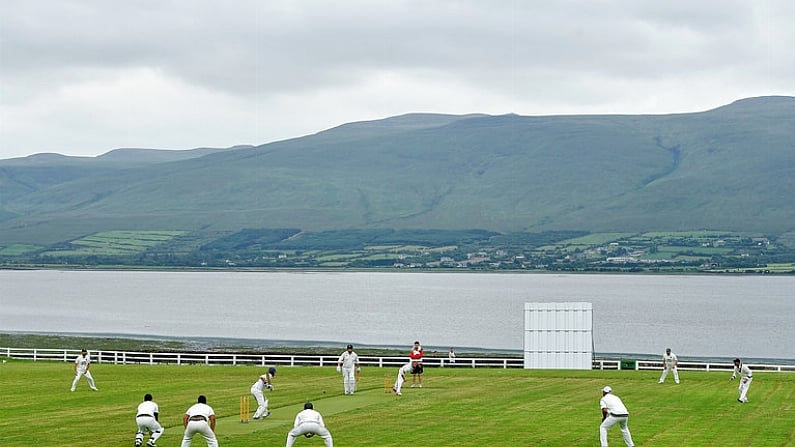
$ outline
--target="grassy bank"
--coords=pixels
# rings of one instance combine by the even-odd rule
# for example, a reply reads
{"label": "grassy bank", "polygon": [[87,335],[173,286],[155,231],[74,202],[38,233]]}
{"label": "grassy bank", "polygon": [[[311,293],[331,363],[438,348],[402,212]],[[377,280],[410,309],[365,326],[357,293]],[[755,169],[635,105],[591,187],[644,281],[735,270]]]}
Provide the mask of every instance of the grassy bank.
{"label": "grassy bank", "polygon": [[[320,346],[305,342],[273,341],[247,339],[207,338],[189,338],[125,337],[67,334],[9,333],[0,333],[0,347],[48,349],[80,349],[84,347],[90,351],[102,350],[107,351],[179,352],[199,351],[204,352],[269,353],[281,353],[319,355],[339,355],[344,348],[345,343],[318,343]],[[357,346],[356,351],[361,355],[388,356],[406,355],[410,347],[403,349]],[[467,350],[459,348],[456,353],[462,357],[494,357],[521,356],[521,353],[494,352],[480,349]],[[447,356],[447,350],[436,352],[426,348],[426,355],[436,355]]]}
{"label": "grassy bank", "polygon": [[[239,399],[263,370],[252,366],[95,365],[91,368],[100,392],[91,392],[83,380],[71,394],[72,366],[67,363],[10,360],[0,365],[4,402],[0,409],[0,436],[6,446],[60,446],[132,445],[135,428],[135,410],[144,393],[152,393],[160,406],[161,420],[166,430],[158,446],[178,446],[182,435],[181,415],[203,393],[220,418],[217,430],[221,447],[282,445],[300,404],[310,399],[323,414],[337,446],[484,446],[598,446],[600,387],[610,384],[631,410],[630,427],[638,446],[795,446],[792,403],[795,396],[795,375],[786,373],[756,373],[748,405],[736,402],[736,382],[729,382],[726,372],[682,372],[682,384],[657,384],[658,371],[557,371],[449,368],[426,370],[424,388],[404,388],[403,398],[384,392],[384,381],[392,382],[396,368],[364,368],[359,392],[354,396],[343,396],[341,379],[332,367],[279,367],[273,392],[267,393],[272,416],[261,422],[239,423]],[[300,438],[296,445],[319,446],[323,440]],[[623,445],[617,428],[610,432],[611,445]]]}

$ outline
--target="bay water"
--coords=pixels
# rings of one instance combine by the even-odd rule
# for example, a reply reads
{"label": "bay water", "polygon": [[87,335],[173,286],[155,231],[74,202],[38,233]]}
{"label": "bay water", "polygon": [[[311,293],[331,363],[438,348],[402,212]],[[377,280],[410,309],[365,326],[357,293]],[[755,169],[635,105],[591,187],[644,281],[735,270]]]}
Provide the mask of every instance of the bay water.
{"label": "bay water", "polygon": [[661,355],[668,346],[682,358],[720,358],[795,359],[795,276],[622,275],[492,273],[225,271],[148,271],[0,270],[0,332],[31,332],[42,333],[268,340],[274,342],[328,345],[345,344],[407,348],[416,340],[442,351],[455,346],[460,353],[468,348],[495,351],[522,351],[525,302],[593,302],[594,352]]}

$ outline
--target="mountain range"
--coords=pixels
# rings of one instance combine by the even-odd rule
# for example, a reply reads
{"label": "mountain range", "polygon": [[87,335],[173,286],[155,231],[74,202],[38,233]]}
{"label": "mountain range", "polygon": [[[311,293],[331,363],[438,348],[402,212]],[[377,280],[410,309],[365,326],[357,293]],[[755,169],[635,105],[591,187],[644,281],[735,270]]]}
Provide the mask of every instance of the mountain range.
{"label": "mountain range", "polygon": [[307,136],[260,145],[186,151],[118,149],[93,158],[43,154],[0,161],[0,246],[17,243],[54,244],[97,232],[115,230],[172,230],[226,234],[253,228],[294,228],[309,232],[343,229],[383,229],[484,230],[502,233],[556,231],[613,232],[680,231],[707,229],[780,235],[795,232],[795,97],[772,96],[743,99],[705,112],[658,115],[567,115],[555,116],[410,114],[373,121],[351,123]]}

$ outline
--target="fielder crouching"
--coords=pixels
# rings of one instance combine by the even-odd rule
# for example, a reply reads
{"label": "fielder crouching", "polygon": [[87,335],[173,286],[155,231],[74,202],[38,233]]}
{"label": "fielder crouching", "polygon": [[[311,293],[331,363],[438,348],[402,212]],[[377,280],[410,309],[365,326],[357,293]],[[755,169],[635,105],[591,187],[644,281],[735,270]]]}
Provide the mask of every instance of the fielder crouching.
{"label": "fielder crouching", "polygon": [[293,429],[288,433],[286,447],[291,447],[295,441],[296,438],[302,435],[309,437],[316,435],[320,436],[324,441],[326,447],[333,447],[333,442],[331,434],[326,428],[321,414],[315,410],[311,402],[304,403],[304,409],[296,415]]}
{"label": "fielder crouching", "polygon": [[606,385],[602,390],[602,397],[600,401],[600,405],[602,413],[602,422],[600,426],[600,443],[601,447],[608,447],[608,431],[615,425],[619,425],[625,444],[629,447],[634,447],[634,445],[628,425],[629,412],[620,398],[612,393],[612,388]]}
{"label": "fielder crouching", "polygon": [[218,443],[215,434],[216,417],[213,409],[207,403],[205,395],[200,395],[196,403],[187,410],[183,417],[183,425],[185,429],[181,447],[191,447],[192,439],[195,434],[201,434],[204,438],[208,447],[218,447]]}

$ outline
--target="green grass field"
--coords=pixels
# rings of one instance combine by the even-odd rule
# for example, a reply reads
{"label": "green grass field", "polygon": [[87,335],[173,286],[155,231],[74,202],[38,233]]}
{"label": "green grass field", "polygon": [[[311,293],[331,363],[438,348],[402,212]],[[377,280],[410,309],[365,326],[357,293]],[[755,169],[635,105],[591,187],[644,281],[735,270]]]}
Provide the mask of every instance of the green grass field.
{"label": "green grass field", "polygon": [[[337,446],[598,446],[600,388],[609,384],[630,409],[630,428],[637,446],[795,446],[795,374],[757,372],[749,393],[749,404],[737,403],[737,382],[728,382],[728,372],[681,372],[682,384],[658,384],[659,371],[567,371],[453,368],[426,368],[424,389],[405,387],[402,398],[384,391],[384,380],[393,381],[397,368],[364,368],[359,392],[353,396],[343,396],[341,378],[332,367],[278,367],[274,391],[267,394],[272,415],[263,421],[239,423],[239,401],[263,369],[251,366],[159,365],[127,365],[93,364],[92,371],[100,392],[91,392],[83,378],[75,393],[69,390],[73,376],[71,363],[10,360],[0,366],[2,401],[0,405],[0,441],[5,446],[133,446],[136,407],[147,391],[160,406],[160,419],[166,430],[158,443],[159,447],[180,445],[182,435],[181,416],[204,393],[220,419],[216,430],[221,446],[284,446],[287,432],[304,401],[311,400],[322,414]],[[297,439],[295,446],[323,446],[321,438]],[[609,435],[611,446],[624,446],[617,427]],[[204,446],[204,440],[197,436],[193,445]]]}

